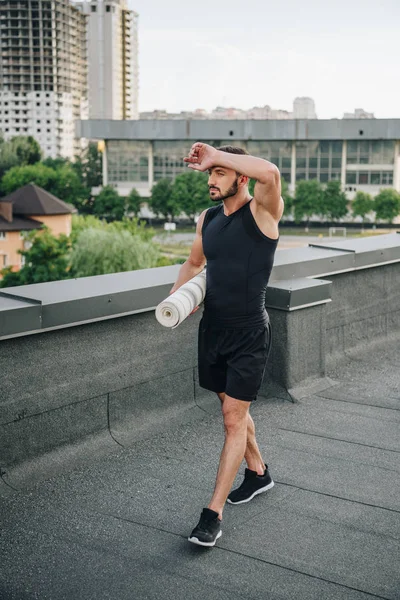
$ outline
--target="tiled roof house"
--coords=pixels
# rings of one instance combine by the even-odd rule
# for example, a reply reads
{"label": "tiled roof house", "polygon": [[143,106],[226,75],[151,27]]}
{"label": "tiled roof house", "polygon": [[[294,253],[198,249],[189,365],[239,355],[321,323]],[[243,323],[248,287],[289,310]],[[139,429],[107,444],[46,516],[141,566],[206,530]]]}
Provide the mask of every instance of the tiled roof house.
{"label": "tiled roof house", "polygon": [[71,230],[72,213],[78,212],[73,206],[62,201],[34,184],[29,184],[0,199],[0,270],[6,266],[12,266],[14,271],[19,270],[22,265],[23,257],[16,251],[24,249],[24,243],[21,236],[21,232],[42,228],[43,224],[49,227],[53,235],[65,234],[70,236]]}

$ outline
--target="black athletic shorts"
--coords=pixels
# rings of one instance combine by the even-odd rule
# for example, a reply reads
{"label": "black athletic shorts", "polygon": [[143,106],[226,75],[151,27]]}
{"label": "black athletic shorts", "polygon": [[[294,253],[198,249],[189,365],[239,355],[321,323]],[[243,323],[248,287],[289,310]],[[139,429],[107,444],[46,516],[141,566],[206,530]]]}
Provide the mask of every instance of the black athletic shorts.
{"label": "black athletic shorts", "polygon": [[205,325],[202,318],[199,325],[198,342],[198,361],[199,383],[201,387],[217,393],[224,393],[239,400],[250,401],[255,400],[261,385],[271,345],[271,330],[270,323],[262,327],[257,328],[241,329],[228,328],[220,329]]}

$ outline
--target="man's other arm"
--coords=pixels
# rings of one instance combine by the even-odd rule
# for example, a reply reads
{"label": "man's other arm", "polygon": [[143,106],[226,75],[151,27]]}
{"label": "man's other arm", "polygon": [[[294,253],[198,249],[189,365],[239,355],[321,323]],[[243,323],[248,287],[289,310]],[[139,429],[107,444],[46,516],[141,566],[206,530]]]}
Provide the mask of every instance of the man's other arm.
{"label": "man's other arm", "polygon": [[200,216],[196,226],[196,234],[189,257],[182,266],[179,272],[177,280],[171,290],[170,294],[174,293],[176,290],[203,270],[206,263],[206,259],[203,252],[202,235],[202,228],[206,212],[206,209]]}

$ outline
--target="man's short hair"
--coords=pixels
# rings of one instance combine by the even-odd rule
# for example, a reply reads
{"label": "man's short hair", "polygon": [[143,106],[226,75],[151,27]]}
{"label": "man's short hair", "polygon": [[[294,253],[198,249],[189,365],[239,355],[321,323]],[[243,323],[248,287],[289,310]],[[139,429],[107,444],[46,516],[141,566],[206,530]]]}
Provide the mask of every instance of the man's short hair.
{"label": "man's short hair", "polygon": [[225,145],[225,146],[218,147],[217,150],[229,153],[241,155],[246,155],[250,154],[244,149],[239,147],[229,145]]}

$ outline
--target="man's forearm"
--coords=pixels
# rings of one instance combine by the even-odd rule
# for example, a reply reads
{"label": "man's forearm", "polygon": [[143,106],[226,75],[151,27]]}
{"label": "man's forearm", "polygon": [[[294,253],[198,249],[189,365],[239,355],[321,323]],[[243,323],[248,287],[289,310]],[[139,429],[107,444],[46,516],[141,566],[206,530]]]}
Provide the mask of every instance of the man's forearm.
{"label": "man's forearm", "polygon": [[182,266],[179,272],[177,280],[170,292],[171,294],[184,284],[197,275],[204,269],[204,265],[198,266],[193,264],[188,261],[186,261]]}
{"label": "man's forearm", "polygon": [[243,175],[261,182],[262,183],[267,181],[279,173],[277,167],[272,163],[263,159],[249,155],[238,155],[220,151],[218,151],[218,157],[215,162],[216,165],[234,170]]}

